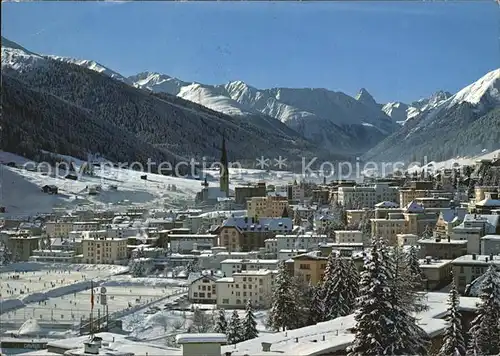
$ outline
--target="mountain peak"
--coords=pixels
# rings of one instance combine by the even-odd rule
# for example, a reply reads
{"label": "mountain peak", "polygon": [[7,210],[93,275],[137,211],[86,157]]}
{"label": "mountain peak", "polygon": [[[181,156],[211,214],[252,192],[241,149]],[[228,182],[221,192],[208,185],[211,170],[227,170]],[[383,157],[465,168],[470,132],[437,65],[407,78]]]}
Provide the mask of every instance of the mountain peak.
{"label": "mountain peak", "polygon": [[361,88],[355,98],[358,101],[366,105],[373,106],[378,106],[378,104],[373,97],[365,88]]}

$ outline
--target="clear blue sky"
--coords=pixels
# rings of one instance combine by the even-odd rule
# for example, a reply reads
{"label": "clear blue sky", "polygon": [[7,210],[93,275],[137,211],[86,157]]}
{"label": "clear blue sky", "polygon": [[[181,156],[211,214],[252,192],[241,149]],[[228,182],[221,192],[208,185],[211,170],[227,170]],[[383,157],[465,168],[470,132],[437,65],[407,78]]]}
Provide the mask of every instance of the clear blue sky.
{"label": "clear blue sky", "polygon": [[95,60],[127,76],[143,71],[155,71],[187,80],[217,85],[232,80],[242,80],[256,87],[322,87],[354,95],[363,86],[380,102],[399,100],[412,101],[441,89],[454,92],[500,65],[500,6],[493,1],[474,0],[469,2],[314,2],[308,3],[272,2],[145,2],[141,3],[67,2],[2,3],[2,35],[35,52]]}

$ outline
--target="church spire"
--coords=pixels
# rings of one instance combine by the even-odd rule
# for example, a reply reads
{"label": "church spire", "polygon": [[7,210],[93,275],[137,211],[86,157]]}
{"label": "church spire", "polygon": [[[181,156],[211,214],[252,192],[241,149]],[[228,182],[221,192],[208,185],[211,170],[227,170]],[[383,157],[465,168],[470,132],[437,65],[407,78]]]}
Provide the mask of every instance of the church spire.
{"label": "church spire", "polygon": [[220,189],[225,192],[227,197],[229,196],[229,169],[228,171],[229,166],[225,141],[225,134],[223,133],[222,137],[222,141],[220,167]]}

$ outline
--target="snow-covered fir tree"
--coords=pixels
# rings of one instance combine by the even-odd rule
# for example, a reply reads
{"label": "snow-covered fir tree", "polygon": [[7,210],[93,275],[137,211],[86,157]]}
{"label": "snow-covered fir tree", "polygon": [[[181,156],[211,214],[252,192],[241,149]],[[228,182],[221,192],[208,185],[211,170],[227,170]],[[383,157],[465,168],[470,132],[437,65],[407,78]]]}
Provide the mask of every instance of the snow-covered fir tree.
{"label": "snow-covered fir tree", "polygon": [[272,299],[272,306],[269,315],[269,319],[268,323],[271,328],[277,331],[294,328],[296,323],[297,309],[297,304],[294,298],[292,279],[286,268],[283,260],[279,265],[274,287]]}
{"label": "snow-covered fir tree", "polygon": [[324,304],[325,320],[330,320],[342,316],[346,316],[352,312],[358,295],[358,284],[359,280],[357,276],[357,272],[353,264],[349,263],[344,259],[339,257],[336,253],[331,253],[329,257],[325,271],[322,285],[324,300]]}
{"label": "snow-covered fir tree", "polygon": [[195,308],[193,314],[192,322],[188,329],[188,333],[206,333],[213,329],[213,324],[214,320],[210,315],[203,311],[198,308]]}
{"label": "snow-covered fir tree", "polygon": [[6,265],[11,263],[12,261],[13,263],[13,256],[11,251],[8,247],[6,243],[2,241],[0,241],[0,265]]}
{"label": "snow-covered fir tree", "polygon": [[447,315],[446,319],[448,323],[443,340],[443,343],[437,356],[464,356],[466,352],[466,348],[462,326],[461,315],[459,311],[460,297],[453,279],[452,280],[452,285],[449,294]]}
{"label": "snow-covered fir tree", "polygon": [[234,310],[233,312],[227,328],[227,340],[228,344],[235,344],[244,341],[243,336],[243,329],[241,321],[238,314],[237,310]]}
{"label": "snow-covered fir tree", "polygon": [[319,322],[325,321],[325,315],[324,296],[323,289],[321,284],[312,287],[312,296],[308,316],[308,320],[307,325],[313,325]]}
{"label": "snow-covered fir tree", "polygon": [[247,303],[246,308],[246,312],[245,317],[242,323],[243,334],[243,340],[241,341],[249,340],[258,337],[257,324],[253,311],[252,305],[250,299]]}
{"label": "snow-covered fir tree", "polygon": [[395,268],[392,263],[389,251],[383,239],[373,238],[371,252],[366,258],[360,282],[360,295],[358,299],[358,308],[355,315],[356,325],[356,337],[349,350],[349,356],[380,355],[427,355],[429,343],[425,333],[416,323],[415,318],[397,303],[397,297],[391,289],[391,282]]}
{"label": "snow-covered fir tree", "polygon": [[424,280],[425,280],[423,272],[420,266],[417,250],[415,246],[411,246],[409,250],[407,258],[408,260],[408,265],[410,273],[415,284],[415,288],[420,289],[424,287]]}
{"label": "snow-covered fir tree", "polygon": [[149,268],[147,260],[142,258],[138,258],[140,259],[136,259],[130,260],[129,265],[129,270],[131,275],[135,277],[144,277],[148,274],[149,270]]}
{"label": "snow-covered fir tree", "polygon": [[221,333],[226,334],[227,332],[228,323],[227,323],[225,310],[221,308],[222,309],[218,309],[214,318],[215,325],[214,330],[215,333]]}
{"label": "snow-covered fir tree", "polygon": [[467,354],[472,356],[493,355],[500,353],[500,330],[499,326],[500,314],[500,280],[494,265],[490,265],[486,273],[480,288],[480,301],[476,316],[472,322],[469,331],[469,341],[467,349]]}
{"label": "snow-covered fir tree", "polygon": [[424,300],[425,294],[419,292],[422,281],[421,276],[414,276],[411,271],[409,256],[408,254],[404,253],[400,247],[395,247],[391,249],[390,257],[393,270],[393,277],[390,282],[391,288],[394,294],[396,303],[410,313],[422,311],[427,308],[426,304]]}

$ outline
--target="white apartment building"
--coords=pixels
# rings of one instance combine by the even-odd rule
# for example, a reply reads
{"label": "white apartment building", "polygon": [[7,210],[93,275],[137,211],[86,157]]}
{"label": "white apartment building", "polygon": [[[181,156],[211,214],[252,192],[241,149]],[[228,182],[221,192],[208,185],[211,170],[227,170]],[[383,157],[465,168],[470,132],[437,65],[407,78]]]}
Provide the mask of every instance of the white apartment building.
{"label": "white apartment building", "polygon": [[280,250],[277,255],[278,255],[278,260],[281,261],[285,261],[289,259],[298,255],[307,253],[308,251],[309,250],[302,249],[296,250],[298,249],[292,250],[294,249],[283,249],[285,250]]}
{"label": "white apartment building", "polygon": [[361,231],[353,230],[337,230],[339,231],[335,231],[335,238],[337,243],[363,243],[363,234]]}
{"label": "white apartment building", "polygon": [[225,277],[232,277],[233,274],[245,271],[254,271],[263,269],[272,270],[277,270],[278,266],[279,260],[254,259],[227,259],[221,262],[220,267],[221,271]]}
{"label": "white apartment building", "polygon": [[32,256],[29,257],[29,261],[36,262],[61,263],[75,263],[75,252],[66,250],[32,250]]}
{"label": "white apartment building", "polygon": [[217,304],[217,288],[216,284],[217,278],[212,275],[205,275],[197,278],[198,279],[193,280],[189,287],[188,295],[189,299],[192,303],[209,304]]}
{"label": "white apartment building", "polygon": [[265,308],[270,307],[275,275],[278,273],[274,270],[256,270],[254,271],[245,271],[236,273],[231,277],[227,277],[221,278],[216,281],[217,303],[217,307],[228,309],[228,308],[241,309],[245,308],[249,299],[255,308]]}
{"label": "white apartment building", "polygon": [[106,235],[96,234],[86,231],[88,232],[83,232],[82,247],[82,254],[83,252],[82,262],[92,264],[117,264],[122,263],[127,260],[127,238],[123,238],[107,237]]}
{"label": "white apartment building", "polygon": [[205,234],[169,234],[170,242],[170,248],[173,252],[180,253],[188,253],[194,250],[210,250],[215,244],[216,238],[217,240],[217,235]]}
{"label": "white apartment building", "polygon": [[476,279],[484,274],[491,264],[495,264],[497,267],[500,266],[500,256],[496,255],[480,255],[472,254],[459,257],[452,261],[455,284],[460,293],[464,292],[468,284],[472,283]]}
{"label": "white apartment building", "polygon": [[72,232],[73,228],[73,222],[67,221],[50,221],[45,223],[45,230],[46,234],[50,237],[68,237],[71,230]]}
{"label": "white apartment building", "polygon": [[495,255],[500,255],[500,235],[488,235],[481,237],[481,254],[486,255],[494,254]]}
{"label": "white apartment building", "polygon": [[418,241],[421,238],[417,235],[413,234],[397,234],[396,237],[398,246],[416,246]]}
{"label": "white apartment building", "polygon": [[100,230],[101,226],[101,223],[96,221],[87,221],[83,222],[73,222],[73,226],[71,231],[75,231],[79,232],[86,231],[91,231]]}
{"label": "white apartment building", "polygon": [[276,235],[276,249],[277,251],[289,249],[300,249],[309,251],[314,250],[318,248],[319,243],[325,243],[330,241],[327,235],[321,234],[317,234],[308,230],[307,232],[303,232],[297,235]]}
{"label": "white apartment building", "polygon": [[269,238],[264,241],[265,247],[265,253],[270,254],[276,254],[278,253],[277,244],[277,238]]}
{"label": "white apartment building", "polygon": [[466,214],[462,223],[452,229],[452,239],[459,240],[468,240],[467,249],[467,254],[481,254],[481,237],[488,235],[495,235],[500,233],[500,215],[490,215]]}
{"label": "white apartment building", "polygon": [[225,260],[232,259],[258,259],[259,252],[255,251],[247,252],[236,252],[218,251],[214,251],[210,253],[203,253],[199,256],[198,260],[201,268],[211,270],[217,270],[221,268],[221,262]]}
{"label": "white apartment building", "polygon": [[[366,208],[373,208],[378,202],[387,201],[398,203],[399,201],[399,195],[398,188],[385,184],[379,183],[372,186],[342,186],[338,188],[338,202],[349,209]],[[358,208],[357,204],[361,205]]]}

